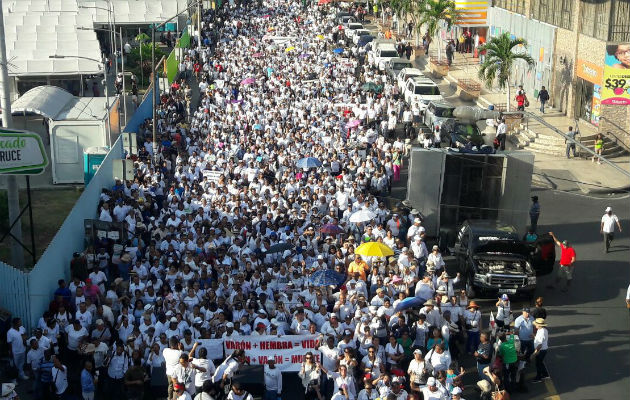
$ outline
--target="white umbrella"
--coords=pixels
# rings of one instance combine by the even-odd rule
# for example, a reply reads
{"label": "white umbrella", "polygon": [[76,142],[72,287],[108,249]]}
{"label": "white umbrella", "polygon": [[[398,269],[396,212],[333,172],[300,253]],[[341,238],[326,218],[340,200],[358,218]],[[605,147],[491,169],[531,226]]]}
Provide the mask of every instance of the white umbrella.
{"label": "white umbrella", "polygon": [[368,209],[362,209],[352,214],[349,219],[350,222],[359,223],[369,221],[374,219],[377,217],[375,213]]}

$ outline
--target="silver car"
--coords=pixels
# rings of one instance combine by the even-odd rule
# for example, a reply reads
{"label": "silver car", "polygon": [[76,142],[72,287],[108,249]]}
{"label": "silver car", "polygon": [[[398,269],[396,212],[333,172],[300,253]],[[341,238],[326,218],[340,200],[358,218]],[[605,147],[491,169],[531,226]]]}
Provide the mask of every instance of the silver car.
{"label": "silver car", "polygon": [[435,126],[440,126],[444,120],[454,118],[453,113],[455,106],[448,102],[443,100],[441,101],[430,101],[425,111],[423,121],[425,125],[431,129],[432,132]]}

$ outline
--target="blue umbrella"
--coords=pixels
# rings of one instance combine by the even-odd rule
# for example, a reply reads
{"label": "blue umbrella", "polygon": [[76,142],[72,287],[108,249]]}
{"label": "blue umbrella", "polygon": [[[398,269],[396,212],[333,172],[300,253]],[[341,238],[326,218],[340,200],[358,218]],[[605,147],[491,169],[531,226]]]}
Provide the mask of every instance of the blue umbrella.
{"label": "blue umbrella", "polygon": [[313,273],[308,280],[311,285],[318,286],[338,286],[342,284],[345,280],[344,276],[332,270],[328,269],[320,270]]}
{"label": "blue umbrella", "polygon": [[317,158],[311,157],[307,157],[301,159],[296,162],[296,166],[300,168],[310,168],[319,167],[323,164]]}
{"label": "blue umbrella", "polygon": [[426,301],[426,300],[421,298],[415,297],[408,297],[398,303],[395,308],[395,312],[401,311],[414,307],[419,307],[423,305]]}
{"label": "blue umbrella", "polygon": [[337,48],[333,50],[334,53],[339,54],[343,53],[344,49],[343,51],[343,48]]}

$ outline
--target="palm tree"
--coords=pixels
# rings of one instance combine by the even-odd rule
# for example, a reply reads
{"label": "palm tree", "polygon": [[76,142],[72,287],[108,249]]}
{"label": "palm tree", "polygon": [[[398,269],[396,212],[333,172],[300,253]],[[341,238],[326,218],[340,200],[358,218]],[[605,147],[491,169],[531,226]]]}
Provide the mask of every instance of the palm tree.
{"label": "palm tree", "polygon": [[521,38],[511,39],[509,32],[505,32],[500,35],[492,38],[486,43],[479,48],[480,53],[485,50],[486,54],[483,62],[481,63],[478,75],[481,80],[485,82],[488,88],[492,87],[495,80],[497,81],[499,88],[503,89],[507,88],[507,111],[510,111],[510,102],[511,98],[509,82],[509,77],[515,62],[525,62],[530,69],[534,65],[534,61],[532,57],[524,51],[527,46],[527,41]]}
{"label": "palm tree", "polygon": [[[456,7],[455,1],[449,0],[427,0],[423,2],[419,8],[420,18],[418,25],[426,25],[428,36],[432,39],[440,30],[440,23],[444,22],[449,30],[454,24],[458,18],[459,12]],[[441,60],[442,54],[442,48],[441,39],[438,34],[438,59]]]}

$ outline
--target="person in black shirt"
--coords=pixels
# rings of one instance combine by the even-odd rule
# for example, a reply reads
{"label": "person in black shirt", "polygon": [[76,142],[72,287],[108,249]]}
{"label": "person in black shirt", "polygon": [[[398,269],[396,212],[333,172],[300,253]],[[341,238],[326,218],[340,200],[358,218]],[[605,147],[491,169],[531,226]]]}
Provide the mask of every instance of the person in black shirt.
{"label": "person in black shirt", "polygon": [[541,318],[546,319],[547,315],[546,311],[543,307],[543,297],[538,297],[535,302],[535,307],[531,310],[531,314],[533,318],[534,319]]}

